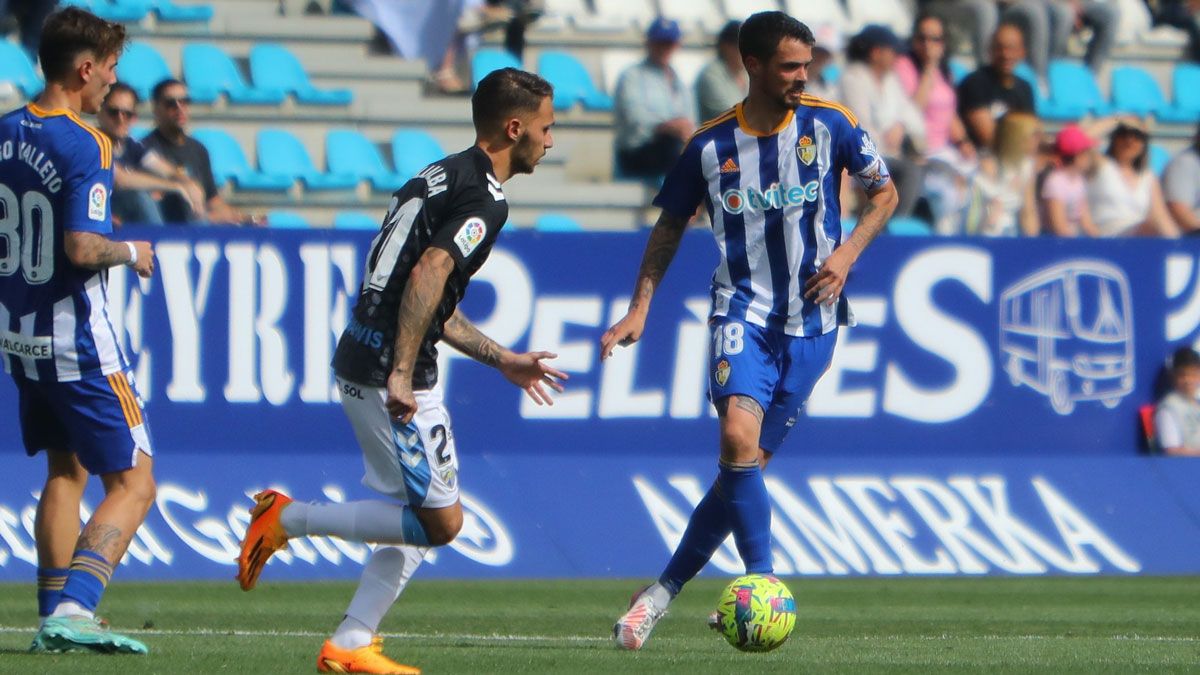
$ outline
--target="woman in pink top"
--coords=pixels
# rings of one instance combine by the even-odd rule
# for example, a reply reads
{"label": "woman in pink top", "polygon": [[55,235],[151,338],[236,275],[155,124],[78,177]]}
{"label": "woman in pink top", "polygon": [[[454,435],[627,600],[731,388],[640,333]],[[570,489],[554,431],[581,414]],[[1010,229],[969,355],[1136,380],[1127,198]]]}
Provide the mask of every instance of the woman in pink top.
{"label": "woman in pink top", "polygon": [[945,42],[946,38],[945,25],[940,17],[922,13],[916,18],[912,32],[911,53],[897,59],[895,68],[903,88],[911,96],[924,117],[926,138],[925,149],[928,154],[933,155],[965,138],[963,126],[956,113],[956,95],[951,79]]}
{"label": "woman in pink top", "polygon": [[1083,129],[1071,123],[1060,130],[1055,139],[1055,150],[1057,166],[1048,173],[1041,188],[1040,201],[1042,226],[1045,233],[1063,237],[1099,237],[1099,232],[1092,218],[1088,202],[1087,187],[1087,177],[1092,171],[1096,161],[1093,151],[1096,143]]}

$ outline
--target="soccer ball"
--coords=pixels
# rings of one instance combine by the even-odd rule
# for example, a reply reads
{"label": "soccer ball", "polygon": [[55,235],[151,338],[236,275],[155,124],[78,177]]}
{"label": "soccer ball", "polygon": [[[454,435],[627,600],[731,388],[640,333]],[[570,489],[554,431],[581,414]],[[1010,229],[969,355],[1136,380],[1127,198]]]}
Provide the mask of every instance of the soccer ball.
{"label": "soccer ball", "polygon": [[785,642],[794,628],[796,608],[795,601],[789,589],[774,575],[753,574],[737,578],[727,586],[720,597],[717,609],[720,630],[728,642],[738,650],[750,652],[764,652],[773,650]]}

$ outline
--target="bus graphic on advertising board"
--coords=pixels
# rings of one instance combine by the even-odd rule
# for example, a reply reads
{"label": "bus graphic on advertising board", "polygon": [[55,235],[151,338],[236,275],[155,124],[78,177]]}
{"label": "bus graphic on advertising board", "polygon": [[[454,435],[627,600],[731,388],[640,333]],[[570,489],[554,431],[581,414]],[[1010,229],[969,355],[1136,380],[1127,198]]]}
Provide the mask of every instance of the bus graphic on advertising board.
{"label": "bus graphic on advertising board", "polygon": [[1115,408],[1134,387],[1133,335],[1130,284],[1125,274],[1112,264],[1095,260],[1072,260],[1037,271],[1004,290],[1001,296],[1000,341],[1005,369],[1013,386],[1025,385],[1048,397],[1054,411],[1061,415],[1070,415],[1078,401],[1098,401],[1108,408]]}

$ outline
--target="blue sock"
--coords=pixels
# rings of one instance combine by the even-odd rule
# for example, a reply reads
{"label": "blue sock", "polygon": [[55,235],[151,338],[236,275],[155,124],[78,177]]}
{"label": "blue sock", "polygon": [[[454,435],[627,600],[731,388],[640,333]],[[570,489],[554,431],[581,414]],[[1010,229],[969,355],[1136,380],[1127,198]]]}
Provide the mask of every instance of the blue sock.
{"label": "blue sock", "polygon": [[94,612],[98,604],[112,573],[113,567],[102,555],[89,550],[77,550],[72,561],[70,570],[61,593],[63,600],[71,600],[86,609]]}
{"label": "blue sock", "polygon": [[60,601],[64,584],[69,573],[69,569],[63,568],[49,568],[38,566],[37,571],[37,590],[38,612],[40,617],[47,617],[52,613]]}
{"label": "blue sock", "polygon": [[771,554],[771,511],[762,471],[757,462],[742,464],[728,464],[722,461],[719,468],[720,491],[726,505],[736,545],[748,574],[773,573]]}
{"label": "blue sock", "polygon": [[718,489],[718,484],[714,483],[693,511],[680,543],[659,579],[660,583],[674,596],[678,594],[684,585],[699,573],[731,531],[731,526],[728,511]]}

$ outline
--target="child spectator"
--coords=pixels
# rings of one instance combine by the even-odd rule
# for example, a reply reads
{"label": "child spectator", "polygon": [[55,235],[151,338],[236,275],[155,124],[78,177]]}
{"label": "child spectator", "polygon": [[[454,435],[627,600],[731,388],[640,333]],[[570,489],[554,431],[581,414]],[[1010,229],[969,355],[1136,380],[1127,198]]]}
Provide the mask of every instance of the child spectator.
{"label": "child spectator", "polygon": [[1087,195],[1087,176],[1095,165],[1094,149],[1096,142],[1077,125],[1069,124],[1057,134],[1054,147],[1057,166],[1049,171],[1042,185],[1040,197],[1042,225],[1046,233],[1062,237],[1097,237],[1099,233],[1091,216]]}
{"label": "child spectator", "polygon": [[1182,347],[1173,354],[1170,367],[1173,384],[1173,390],[1162,398],[1157,405],[1154,418],[1157,444],[1165,455],[1200,456],[1200,403],[1197,399],[1197,392],[1200,387],[1200,355],[1190,347]]}

